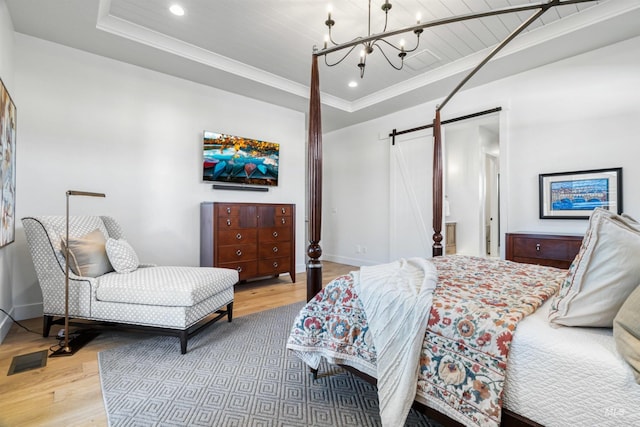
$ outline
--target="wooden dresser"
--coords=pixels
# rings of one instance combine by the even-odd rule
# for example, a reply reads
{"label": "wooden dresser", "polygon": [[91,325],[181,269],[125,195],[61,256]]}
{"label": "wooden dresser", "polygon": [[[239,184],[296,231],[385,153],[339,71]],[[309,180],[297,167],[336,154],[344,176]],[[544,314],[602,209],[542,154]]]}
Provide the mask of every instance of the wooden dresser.
{"label": "wooden dresser", "polygon": [[511,233],[506,233],[506,259],[509,260],[523,263],[536,264],[568,269],[571,263],[579,251],[583,235],[559,234]]}
{"label": "wooden dresser", "polygon": [[205,202],[201,204],[201,228],[200,265],[237,269],[241,282],[250,279],[289,273],[291,280],[295,283],[295,205],[290,204],[228,203]]}

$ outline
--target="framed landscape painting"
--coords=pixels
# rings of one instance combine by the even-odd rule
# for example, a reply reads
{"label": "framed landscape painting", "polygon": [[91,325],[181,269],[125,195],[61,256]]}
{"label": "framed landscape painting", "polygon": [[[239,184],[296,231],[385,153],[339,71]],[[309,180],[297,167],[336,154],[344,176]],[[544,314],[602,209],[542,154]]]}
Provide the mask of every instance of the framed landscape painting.
{"label": "framed landscape painting", "polygon": [[539,174],[539,202],[541,219],[588,219],[592,211],[597,208],[602,208],[619,214],[622,213],[622,168],[605,169],[545,174]]}
{"label": "framed landscape painting", "polygon": [[16,108],[2,80],[0,78],[0,182],[1,186],[0,191],[0,248],[5,246],[13,242],[15,238],[15,221],[16,161],[15,157],[16,149]]}

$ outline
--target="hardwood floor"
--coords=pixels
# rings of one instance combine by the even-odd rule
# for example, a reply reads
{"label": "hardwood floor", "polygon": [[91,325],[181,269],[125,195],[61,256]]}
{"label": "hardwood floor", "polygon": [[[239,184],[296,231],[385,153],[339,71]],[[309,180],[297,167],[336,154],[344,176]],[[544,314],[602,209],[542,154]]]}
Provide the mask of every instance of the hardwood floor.
{"label": "hardwood floor", "polygon": [[[46,349],[58,344],[55,338],[59,327],[53,326],[49,339],[41,337],[42,319],[37,318],[20,322],[38,334],[30,333],[14,324],[0,347],[0,427],[29,426],[106,426],[107,422],[98,370],[97,353],[109,348],[134,342],[149,336],[139,332],[105,331],[71,357],[48,358],[46,367],[7,376],[13,357]],[[287,274],[278,278],[240,284],[236,287],[234,302],[234,317],[242,316],[306,299],[306,273],[298,273],[296,277],[296,283],[292,284]],[[323,266],[323,284],[328,283],[332,279],[355,269],[355,267],[324,261]],[[178,341],[176,337],[176,348],[179,352]]]}

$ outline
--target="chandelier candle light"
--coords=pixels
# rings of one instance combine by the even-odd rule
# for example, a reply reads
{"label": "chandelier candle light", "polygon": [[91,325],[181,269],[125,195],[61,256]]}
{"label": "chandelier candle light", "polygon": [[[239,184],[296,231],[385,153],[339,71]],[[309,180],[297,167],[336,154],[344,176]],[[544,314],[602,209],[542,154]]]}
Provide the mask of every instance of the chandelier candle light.
{"label": "chandelier candle light", "polygon": [[[420,40],[420,36],[423,31],[423,28],[416,28],[412,30],[416,37],[416,45],[411,49],[406,49],[405,44],[405,40],[401,38],[398,47],[384,38],[390,34],[387,34],[388,14],[392,6],[390,2],[386,1],[382,4],[381,8],[385,15],[384,27],[380,33],[374,34],[371,33],[371,0],[368,0],[368,31],[366,37],[357,37],[354,41],[360,40],[352,46],[343,57],[334,63],[329,63],[327,59],[327,55],[324,55],[326,65],[331,67],[340,64],[358,45],[362,45],[358,66],[360,70],[360,77],[363,78],[365,69],[367,56],[373,53],[376,47],[392,67],[397,70],[402,70],[404,63],[404,59],[408,53],[414,52],[418,48]],[[323,51],[332,50],[328,47],[329,41],[334,47],[341,46],[332,39],[332,29],[336,22],[332,18],[332,6],[330,3],[327,8],[328,14],[325,24],[328,28],[328,34],[325,35]],[[382,42],[390,48],[396,51],[400,61],[399,65],[394,64],[382,48]],[[421,20],[421,15],[419,12],[416,17],[418,26]],[[409,31],[405,29],[397,33]]]}

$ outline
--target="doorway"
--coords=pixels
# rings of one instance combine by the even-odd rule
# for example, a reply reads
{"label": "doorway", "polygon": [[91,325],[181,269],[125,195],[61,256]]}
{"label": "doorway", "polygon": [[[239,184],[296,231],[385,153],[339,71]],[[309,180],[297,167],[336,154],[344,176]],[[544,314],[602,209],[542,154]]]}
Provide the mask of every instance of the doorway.
{"label": "doorway", "polygon": [[[449,230],[449,237],[445,236],[445,242],[449,242],[450,250],[445,247],[445,253],[487,257],[500,257],[499,228],[499,176],[500,172],[499,113],[481,117],[443,126],[444,139],[444,162],[445,230]],[[454,240],[450,233],[454,233]]]}

